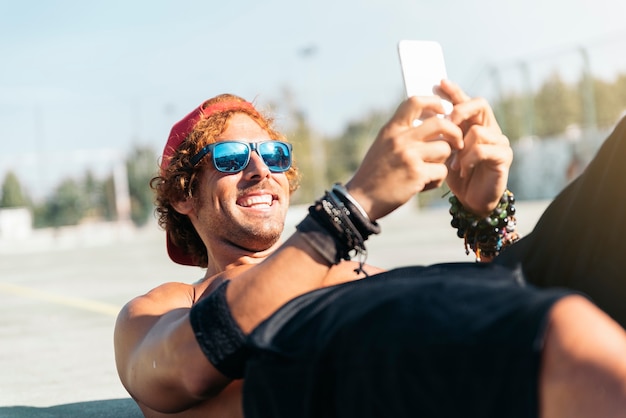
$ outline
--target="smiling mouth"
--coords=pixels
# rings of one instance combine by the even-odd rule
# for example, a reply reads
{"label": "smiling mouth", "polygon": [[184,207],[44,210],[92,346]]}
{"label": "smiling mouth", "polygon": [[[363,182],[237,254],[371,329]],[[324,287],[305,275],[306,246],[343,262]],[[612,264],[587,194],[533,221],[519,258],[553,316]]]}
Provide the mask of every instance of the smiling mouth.
{"label": "smiling mouth", "polygon": [[237,205],[244,207],[251,207],[249,208],[256,207],[256,208],[263,207],[271,207],[275,199],[273,195],[267,194],[263,195],[246,196],[241,198],[237,200]]}

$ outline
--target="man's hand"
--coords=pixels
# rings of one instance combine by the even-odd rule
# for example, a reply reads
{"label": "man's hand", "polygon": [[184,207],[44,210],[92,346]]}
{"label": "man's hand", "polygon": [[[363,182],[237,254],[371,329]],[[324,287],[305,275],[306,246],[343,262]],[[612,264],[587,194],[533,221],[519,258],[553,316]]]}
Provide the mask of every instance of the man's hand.
{"label": "man's hand", "polygon": [[441,92],[450,99],[454,106],[453,110],[449,117],[451,121],[462,129],[464,146],[451,157],[448,162],[449,173],[446,181],[451,191],[459,199],[466,209],[480,216],[486,216],[495,208],[507,185],[509,170],[513,157],[513,153],[508,139],[502,132],[488,103],[483,99],[478,98],[472,99],[465,94],[459,87],[450,81],[444,80],[441,84]]}
{"label": "man's hand", "polygon": [[495,208],[507,185],[509,170],[512,160],[512,151],[507,137],[503,135],[491,108],[484,99],[471,99],[454,83],[444,80],[440,86],[440,94],[455,104],[452,113],[447,117],[440,117],[444,110],[438,97],[411,97],[400,105],[391,119],[380,131],[356,173],[346,186],[355,199],[363,206],[372,220],[381,218],[405,203],[418,192],[438,187],[446,180],[451,190],[468,210],[480,216],[486,216]]}
{"label": "man's hand", "polygon": [[[397,208],[419,192],[440,186],[448,176],[447,162],[452,154],[453,150],[457,152],[463,148],[463,133],[460,127],[449,120],[432,115],[445,113],[438,97],[431,97],[411,97],[400,105],[391,119],[380,131],[356,173],[346,186],[355,199],[361,204],[372,220],[379,219]],[[419,124],[413,124],[418,119],[425,119]]]}

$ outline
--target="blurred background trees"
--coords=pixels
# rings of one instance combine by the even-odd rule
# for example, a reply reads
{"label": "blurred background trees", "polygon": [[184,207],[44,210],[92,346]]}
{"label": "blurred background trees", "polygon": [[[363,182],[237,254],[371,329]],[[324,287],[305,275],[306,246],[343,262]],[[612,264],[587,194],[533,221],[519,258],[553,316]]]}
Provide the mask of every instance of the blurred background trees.
{"label": "blurred background trees", "polygon": [[[507,92],[491,103],[505,133],[514,145],[525,138],[541,141],[561,135],[570,130],[609,129],[626,111],[626,74],[622,74],[611,81],[581,77],[579,81],[568,83],[556,72],[547,78],[536,92]],[[281,129],[294,145],[295,160],[302,174],[301,186],[291,199],[296,204],[308,204],[320,195],[322,191],[335,181],[347,181],[357,168],[366,151],[382,125],[396,109],[377,109],[357,120],[349,122],[340,134],[333,137],[325,137],[319,134],[300,109],[292,94],[286,89],[276,106],[290,123]],[[2,181],[0,208],[27,207],[32,210],[35,227],[55,227],[89,221],[114,221],[118,219],[114,173],[99,178],[88,170],[80,178],[64,178],[53,191],[41,201],[33,202],[15,174],[9,170]],[[158,151],[148,146],[140,145],[132,148],[125,159],[128,194],[130,199],[130,218],[137,227],[144,225],[153,218],[153,194],[149,186],[150,179],[157,174]],[[418,199],[420,205],[429,205],[432,199],[426,193]],[[512,183],[521,182],[512,171]]]}
{"label": "blurred background trees", "polygon": [[[35,228],[68,226],[90,221],[118,221],[114,175],[113,172],[101,179],[88,169],[81,178],[70,177],[63,179],[54,190],[40,202],[34,202],[28,197],[16,175],[10,171],[5,176],[0,193],[0,208],[28,207],[33,215],[33,223]],[[149,221],[153,211],[153,195],[148,183],[157,173],[156,154],[154,150],[145,146],[135,146],[130,152],[125,162],[128,192],[130,200],[130,217],[135,226],[142,226]]]}
{"label": "blurred background trees", "polygon": [[6,174],[3,182],[0,197],[0,208],[11,208],[28,206],[31,205],[23,191],[19,180],[14,172],[10,171]]}

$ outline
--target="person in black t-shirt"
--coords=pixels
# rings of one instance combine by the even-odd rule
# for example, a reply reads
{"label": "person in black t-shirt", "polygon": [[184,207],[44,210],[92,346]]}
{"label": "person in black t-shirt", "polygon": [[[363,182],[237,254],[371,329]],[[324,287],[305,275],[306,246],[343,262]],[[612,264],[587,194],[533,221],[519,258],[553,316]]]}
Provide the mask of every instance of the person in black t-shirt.
{"label": "person in black t-shirt", "polygon": [[[516,241],[513,196],[505,189],[513,153],[485,100],[470,98],[455,84],[442,80],[441,89],[455,106],[446,119],[439,99],[414,97],[404,101],[381,129],[356,173],[345,185],[335,185],[311,207],[309,213],[286,242],[280,242],[290,195],[297,187],[297,171],[291,159],[292,148],[251,103],[230,94],[208,100],[173,127],[164,151],[160,175],[153,180],[161,224],[167,231],[168,254],[176,262],[207,268],[203,280],[192,284],[170,282],[130,301],[120,312],[115,329],[115,355],[120,379],[147,417],[242,416],[304,417],[431,416],[541,416],[546,417],[617,416],[626,414],[626,334],[619,324],[584,296],[563,290],[538,288],[525,282],[524,273],[534,265],[520,253],[521,269],[503,257],[528,244]],[[411,199],[418,192],[440,186],[445,180],[452,191],[454,225],[482,261],[502,258],[502,263],[468,263],[386,271],[364,264],[366,238],[380,231],[376,221]],[[558,253],[557,263],[566,262],[552,241],[535,241],[544,259]],[[592,252],[589,265],[615,261],[597,259],[612,253]],[[567,234],[563,236],[586,249],[599,243],[577,241]],[[611,184],[598,177],[597,188]],[[599,164],[616,164],[617,158]],[[549,236],[552,222],[544,229]]]}

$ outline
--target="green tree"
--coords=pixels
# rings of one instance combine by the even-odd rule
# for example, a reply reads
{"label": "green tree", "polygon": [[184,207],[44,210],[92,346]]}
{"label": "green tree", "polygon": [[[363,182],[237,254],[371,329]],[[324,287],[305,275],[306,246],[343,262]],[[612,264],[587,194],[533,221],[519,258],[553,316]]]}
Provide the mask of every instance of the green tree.
{"label": "green tree", "polygon": [[327,158],[328,172],[328,177],[334,181],[346,182],[359,166],[369,147],[375,138],[378,132],[390,115],[388,111],[372,111],[360,120],[350,123],[339,136],[328,141],[328,154]]}
{"label": "green tree", "polygon": [[614,89],[613,94],[617,99],[619,114],[623,114],[626,110],[626,74],[621,73],[616,79],[614,83]]}
{"label": "green tree", "polygon": [[[323,176],[324,179],[326,173],[315,172],[316,168],[315,163],[312,158],[314,154],[311,150],[312,138],[313,133],[303,113],[299,111],[294,111],[291,116],[293,126],[286,136],[293,145],[294,161],[300,172],[300,187],[294,194],[291,199],[293,203],[309,203],[318,197],[315,190],[316,184],[316,180],[315,176]],[[324,144],[323,140],[317,143]]]}
{"label": "green tree", "polygon": [[100,203],[104,219],[111,221],[117,219],[117,213],[115,197],[115,189],[113,175],[109,175],[102,183],[102,193]]}
{"label": "green tree", "polygon": [[85,216],[98,220],[111,221],[115,220],[117,216],[115,204],[115,195],[113,185],[113,176],[110,175],[101,180],[96,177],[91,170],[87,170],[81,184],[82,190],[84,194],[85,208]]}
{"label": "green tree", "polygon": [[99,214],[99,205],[100,197],[102,193],[102,188],[100,183],[95,177],[91,170],[87,170],[83,183],[84,193],[85,191],[86,196],[88,211],[92,213],[96,216],[100,215]]}
{"label": "green tree", "polygon": [[23,192],[21,185],[17,176],[14,172],[10,171],[5,176],[2,186],[0,202],[0,207],[7,208],[29,206],[29,200]]}
{"label": "green tree", "polygon": [[91,170],[88,170],[83,181],[82,188],[85,195],[86,212],[86,216],[109,221],[115,219],[115,212],[114,201],[111,201],[106,192],[106,179],[102,181],[96,178]]}
{"label": "green tree", "polygon": [[69,178],[62,181],[43,205],[35,210],[35,226],[51,226],[56,227],[70,225],[76,225],[83,219],[87,212],[88,202],[84,189],[76,180]]}
{"label": "green tree", "polygon": [[135,146],[131,152],[126,162],[129,186],[129,192],[131,200],[131,217],[134,223],[139,226],[144,225],[148,220],[154,209],[153,194],[149,186],[150,180],[157,175],[157,154],[152,148],[145,146]]}
{"label": "green tree", "polygon": [[534,105],[535,134],[539,136],[552,136],[564,132],[568,126],[574,123],[580,123],[581,119],[581,111],[582,97],[579,90],[567,85],[562,79],[558,73],[554,73],[545,81],[535,96]]}
{"label": "green tree", "polygon": [[[505,120],[506,134],[510,140],[514,141],[527,134],[528,117],[526,104],[532,103],[533,112],[532,123],[533,134],[542,137],[557,135],[563,132],[571,124],[585,125],[584,114],[584,95],[585,89],[584,78],[573,84],[568,84],[564,82],[558,73],[553,73],[543,84],[537,93],[520,94],[512,93],[493,103],[494,108],[498,108],[501,121]],[[613,82],[593,78],[593,93],[596,123],[599,128],[607,128],[613,125],[626,111],[626,74],[619,74]]]}
{"label": "green tree", "polygon": [[[293,144],[294,163],[298,167],[300,175],[300,187],[291,197],[291,202],[296,204],[309,203],[318,198],[321,192],[318,187],[328,187],[328,179],[327,164],[320,164],[315,158],[324,158],[326,163],[328,156],[328,140],[316,132],[310,124],[305,114],[296,102],[294,93],[289,87],[283,87],[280,99],[269,105],[275,115],[285,115],[280,119],[281,125],[276,127],[284,133],[289,142]],[[315,152],[312,148],[313,144],[319,147]]]}
{"label": "green tree", "polygon": [[597,124],[599,128],[605,128],[613,125],[620,115],[626,108],[624,99],[626,96],[625,84],[620,95],[620,88],[619,79],[612,83],[596,79],[594,81],[594,90]]}
{"label": "green tree", "polygon": [[515,141],[527,134],[531,132],[526,132],[527,128],[524,116],[527,103],[535,98],[520,95],[516,93],[509,93],[498,103],[496,105],[500,106],[503,117],[506,121],[504,134],[508,136],[511,141]]}

